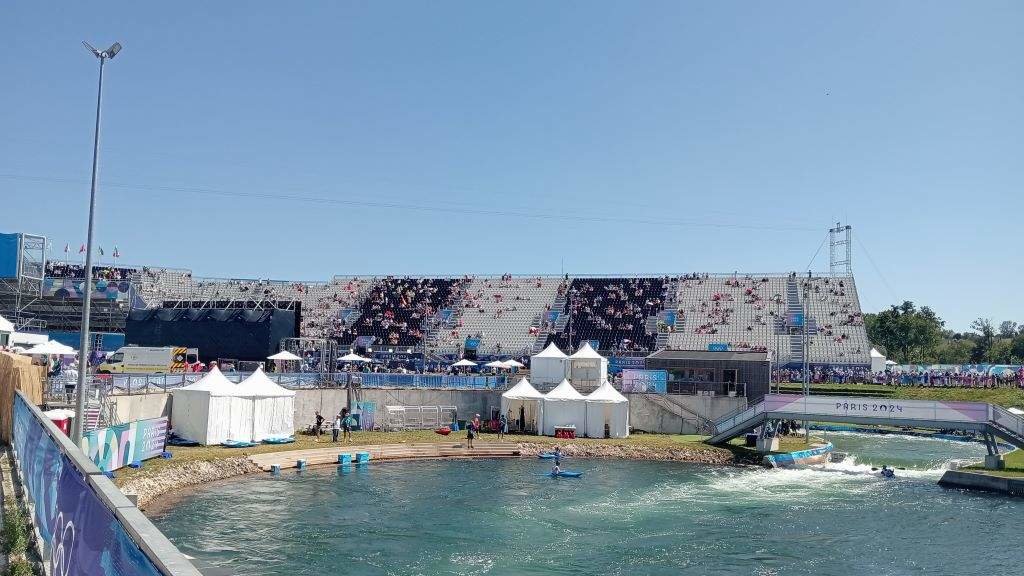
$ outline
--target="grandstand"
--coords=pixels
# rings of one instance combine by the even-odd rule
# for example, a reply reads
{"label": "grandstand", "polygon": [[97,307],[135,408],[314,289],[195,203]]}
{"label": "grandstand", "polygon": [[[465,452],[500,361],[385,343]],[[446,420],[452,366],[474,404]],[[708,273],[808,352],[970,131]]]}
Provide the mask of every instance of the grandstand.
{"label": "grandstand", "polygon": [[[728,349],[770,352],[780,365],[803,363],[805,351],[810,364],[870,365],[869,346],[854,277],[786,274],[704,274],[624,276],[469,276],[453,278],[335,277],[328,281],[307,282],[194,277],[190,270],[143,266],[97,266],[92,329],[98,332],[123,332],[127,313],[134,308],[283,308],[297,311],[302,338],[333,339],[342,347],[398,347],[443,357],[463,355],[470,343],[478,356],[528,356],[552,342],[569,352],[588,340],[606,354],[637,354],[664,348],[688,350]],[[25,274],[0,281],[0,312],[23,328],[76,331],[80,323],[82,266],[38,261],[44,251],[19,254]],[[807,324],[808,346],[804,351],[801,321]]]}

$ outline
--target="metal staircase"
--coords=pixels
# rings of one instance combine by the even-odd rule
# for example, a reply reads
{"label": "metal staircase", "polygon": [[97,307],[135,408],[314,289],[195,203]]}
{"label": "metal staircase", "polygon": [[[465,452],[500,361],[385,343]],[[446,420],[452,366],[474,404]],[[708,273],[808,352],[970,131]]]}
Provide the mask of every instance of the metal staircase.
{"label": "metal staircase", "polygon": [[693,425],[699,434],[713,434],[716,430],[714,422],[681,405],[671,401],[662,395],[656,394],[644,394],[643,397],[663,410],[672,414]]}

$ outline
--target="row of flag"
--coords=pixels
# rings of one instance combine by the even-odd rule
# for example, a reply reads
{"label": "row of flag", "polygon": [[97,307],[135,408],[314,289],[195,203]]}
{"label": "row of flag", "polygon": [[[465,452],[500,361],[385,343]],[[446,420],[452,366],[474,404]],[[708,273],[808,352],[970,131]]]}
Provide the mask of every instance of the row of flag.
{"label": "row of flag", "polygon": [[[118,258],[121,256],[117,246],[114,246],[112,257],[114,258]],[[86,252],[86,245],[82,243],[77,253],[82,254]],[[98,250],[100,256],[105,256],[105,251],[101,245]],[[69,253],[70,245],[66,244],[63,251],[65,254]]]}

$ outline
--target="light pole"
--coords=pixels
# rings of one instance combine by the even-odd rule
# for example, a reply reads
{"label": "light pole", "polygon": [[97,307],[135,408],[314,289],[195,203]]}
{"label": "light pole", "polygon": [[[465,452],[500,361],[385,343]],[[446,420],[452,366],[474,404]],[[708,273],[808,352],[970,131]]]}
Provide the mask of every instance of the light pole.
{"label": "light pole", "polygon": [[76,444],[80,444],[84,431],[85,387],[88,371],[90,320],[92,285],[92,256],[95,201],[97,181],[103,75],[105,60],[112,59],[121,49],[121,45],[116,42],[104,51],[100,51],[86,42],[82,43],[99,59],[99,75],[95,122],[93,154],[85,265],[85,274],[79,355],[79,368],[76,389],[76,407],[72,438]]}

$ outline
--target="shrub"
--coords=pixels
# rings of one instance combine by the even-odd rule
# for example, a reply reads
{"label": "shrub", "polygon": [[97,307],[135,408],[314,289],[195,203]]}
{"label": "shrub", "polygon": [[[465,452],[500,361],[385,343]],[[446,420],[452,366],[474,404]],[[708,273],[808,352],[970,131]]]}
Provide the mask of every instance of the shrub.
{"label": "shrub", "polygon": [[28,542],[28,535],[27,524],[21,510],[13,500],[6,500],[4,506],[2,533],[2,539],[4,551],[8,554],[18,555],[22,554],[26,551]]}
{"label": "shrub", "polygon": [[28,561],[24,559],[19,559],[10,563],[6,572],[7,576],[34,576],[35,573],[32,564]]}

